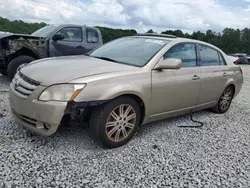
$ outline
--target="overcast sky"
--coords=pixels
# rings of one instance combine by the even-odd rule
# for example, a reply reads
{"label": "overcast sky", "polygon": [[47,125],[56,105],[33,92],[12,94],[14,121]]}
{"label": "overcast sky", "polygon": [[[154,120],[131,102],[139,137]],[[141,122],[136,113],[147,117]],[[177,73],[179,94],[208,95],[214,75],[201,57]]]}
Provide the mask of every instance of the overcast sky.
{"label": "overcast sky", "polygon": [[143,32],[152,29],[158,32],[168,29],[180,29],[187,32],[199,30],[205,30],[210,29],[220,31],[224,28],[227,27],[239,28],[250,27],[250,0],[0,0],[0,16],[13,20],[14,19],[19,19],[30,22],[44,22],[52,24],[68,23],[83,24],[94,26],[106,26],[116,28],[131,28],[135,29],[139,32]]}

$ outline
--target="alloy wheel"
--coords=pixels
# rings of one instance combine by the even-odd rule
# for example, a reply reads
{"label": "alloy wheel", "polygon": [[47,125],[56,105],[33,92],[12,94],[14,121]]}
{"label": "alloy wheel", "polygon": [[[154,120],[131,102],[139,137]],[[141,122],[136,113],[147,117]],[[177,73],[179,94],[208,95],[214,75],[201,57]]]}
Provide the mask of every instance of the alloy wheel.
{"label": "alloy wheel", "polygon": [[131,105],[127,104],[122,104],[118,106],[109,114],[109,115],[107,119],[105,129],[107,138],[111,141],[114,142],[120,142],[124,140],[131,134],[135,127],[136,121],[136,112],[134,108]]}
{"label": "alloy wheel", "polygon": [[231,87],[227,87],[229,88],[226,88],[221,97],[220,104],[219,103],[221,110],[225,111],[229,108],[231,101],[233,97],[233,89]]}

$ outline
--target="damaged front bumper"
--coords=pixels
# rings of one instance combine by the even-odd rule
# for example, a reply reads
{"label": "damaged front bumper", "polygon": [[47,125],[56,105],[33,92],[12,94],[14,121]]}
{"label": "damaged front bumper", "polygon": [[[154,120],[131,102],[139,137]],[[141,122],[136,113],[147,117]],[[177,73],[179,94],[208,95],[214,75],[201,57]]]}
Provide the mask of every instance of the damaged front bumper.
{"label": "damaged front bumper", "polygon": [[94,108],[98,106],[106,104],[109,100],[99,100],[97,101],[79,102],[73,101],[69,101],[65,109],[65,115],[67,115],[67,113],[70,117],[70,121],[72,120],[76,120],[80,122],[84,122],[88,121],[90,116],[93,109]]}
{"label": "damaged front bumper", "polygon": [[11,83],[9,90],[9,102],[11,110],[11,111],[16,121],[22,125],[24,127],[43,136],[49,136],[56,132],[63,116],[64,116],[64,111],[67,104],[66,102],[57,102],[53,101],[49,102],[45,102],[39,101],[31,96],[29,97],[31,98],[24,99],[18,96],[12,84]]}
{"label": "damaged front bumper", "polygon": [[46,102],[40,101],[35,98],[44,88],[38,88],[35,93],[28,98],[24,99],[20,98],[16,92],[13,85],[11,83],[9,91],[9,102],[12,114],[16,121],[21,124],[25,128],[43,136],[49,136],[55,133],[58,129],[61,124],[70,123],[70,121],[76,120],[80,122],[88,121],[91,114],[93,108],[100,105],[104,104],[108,101],[101,101],[79,102],[72,101],[66,102],[60,102],[54,101]]}

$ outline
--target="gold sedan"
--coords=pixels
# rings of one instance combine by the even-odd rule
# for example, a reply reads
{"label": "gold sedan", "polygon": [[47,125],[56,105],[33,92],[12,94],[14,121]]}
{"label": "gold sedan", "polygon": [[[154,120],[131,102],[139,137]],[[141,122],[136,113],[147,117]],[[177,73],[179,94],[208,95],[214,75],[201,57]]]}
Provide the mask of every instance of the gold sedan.
{"label": "gold sedan", "polygon": [[138,34],[138,35],[120,38],[112,41],[84,55],[49,58],[34,61],[20,69],[16,74],[10,86],[9,97],[10,105],[14,118],[24,127],[41,135],[48,136],[56,132],[59,125],[76,120],[81,123],[87,120],[95,136],[105,147],[112,148],[124,145],[131,139],[137,130],[139,125],[204,109],[212,109],[217,113],[225,113],[230,106],[231,102],[240,92],[243,82],[243,76],[241,68],[235,64],[237,58],[227,55],[220,49],[210,44],[195,40],[180,38],[170,35],[146,34]]}

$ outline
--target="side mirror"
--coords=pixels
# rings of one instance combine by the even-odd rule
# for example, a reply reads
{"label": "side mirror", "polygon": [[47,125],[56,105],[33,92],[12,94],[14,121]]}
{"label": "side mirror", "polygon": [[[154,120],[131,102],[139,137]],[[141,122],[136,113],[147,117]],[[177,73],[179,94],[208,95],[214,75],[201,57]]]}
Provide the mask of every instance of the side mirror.
{"label": "side mirror", "polygon": [[181,59],[173,58],[168,58],[164,60],[159,62],[155,67],[154,70],[170,69],[180,69],[181,67],[182,61]]}
{"label": "side mirror", "polygon": [[59,33],[55,34],[52,38],[52,40],[56,41],[61,40],[65,39],[64,38],[64,35]]}

